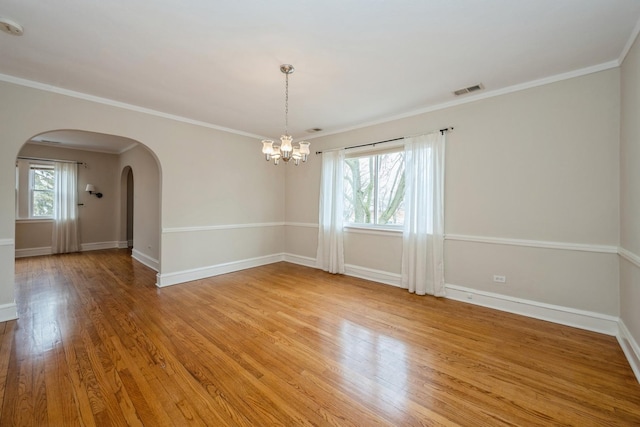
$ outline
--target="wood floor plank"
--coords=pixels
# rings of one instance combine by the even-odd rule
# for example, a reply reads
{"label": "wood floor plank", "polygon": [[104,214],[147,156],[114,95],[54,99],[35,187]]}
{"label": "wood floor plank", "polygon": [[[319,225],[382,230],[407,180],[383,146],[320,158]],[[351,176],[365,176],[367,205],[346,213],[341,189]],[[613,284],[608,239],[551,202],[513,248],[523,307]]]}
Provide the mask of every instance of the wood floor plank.
{"label": "wood floor plank", "polygon": [[640,388],[615,338],[449,300],[416,296],[401,289],[285,263],[278,263],[162,289],[155,287],[155,272],[132,259],[127,249],[16,259],[16,301],[20,318],[0,325],[0,426],[94,426],[113,425],[150,426],[253,426],[257,425],[370,426],[426,425],[465,426],[640,425]]}

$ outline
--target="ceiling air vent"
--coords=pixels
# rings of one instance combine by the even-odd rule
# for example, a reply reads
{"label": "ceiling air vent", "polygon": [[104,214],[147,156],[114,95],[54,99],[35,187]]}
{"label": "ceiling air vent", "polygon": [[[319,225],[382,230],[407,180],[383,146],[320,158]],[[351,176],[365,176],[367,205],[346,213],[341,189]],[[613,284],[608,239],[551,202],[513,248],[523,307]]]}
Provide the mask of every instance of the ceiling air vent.
{"label": "ceiling air vent", "polygon": [[475,85],[464,88],[454,91],[454,95],[458,96],[466,94],[480,90],[484,89],[483,85],[481,83]]}
{"label": "ceiling air vent", "polygon": [[306,132],[309,133],[314,133],[319,132],[323,130],[322,128],[310,128],[312,129],[307,129]]}

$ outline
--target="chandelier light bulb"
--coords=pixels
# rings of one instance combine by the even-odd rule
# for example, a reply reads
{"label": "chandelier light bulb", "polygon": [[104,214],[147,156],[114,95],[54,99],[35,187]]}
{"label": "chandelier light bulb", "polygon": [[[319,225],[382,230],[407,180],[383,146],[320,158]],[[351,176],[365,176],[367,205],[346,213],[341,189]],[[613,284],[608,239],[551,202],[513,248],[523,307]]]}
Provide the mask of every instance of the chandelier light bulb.
{"label": "chandelier light bulb", "polygon": [[288,135],[282,135],[281,138],[281,144],[280,148],[283,153],[287,153],[292,151],[293,150],[292,145],[292,137]]}

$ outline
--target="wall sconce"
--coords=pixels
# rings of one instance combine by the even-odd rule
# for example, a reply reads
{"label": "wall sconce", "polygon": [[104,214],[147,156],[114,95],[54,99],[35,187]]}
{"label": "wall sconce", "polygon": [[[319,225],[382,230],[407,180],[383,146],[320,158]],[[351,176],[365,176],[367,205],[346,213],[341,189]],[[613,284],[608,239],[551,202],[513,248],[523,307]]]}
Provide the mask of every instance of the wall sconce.
{"label": "wall sconce", "polygon": [[87,184],[85,191],[92,195],[94,195],[98,198],[102,198],[103,196],[103,194],[99,192],[95,192],[95,186],[91,184]]}

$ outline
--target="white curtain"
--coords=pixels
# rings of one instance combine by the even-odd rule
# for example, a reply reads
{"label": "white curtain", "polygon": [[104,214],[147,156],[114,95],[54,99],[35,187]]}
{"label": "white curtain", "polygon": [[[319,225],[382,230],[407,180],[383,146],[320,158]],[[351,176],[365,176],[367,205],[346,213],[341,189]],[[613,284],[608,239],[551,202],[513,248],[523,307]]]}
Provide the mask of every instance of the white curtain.
{"label": "white curtain", "polygon": [[444,182],[445,136],[438,132],[409,139],[405,144],[405,212],[403,238],[402,274],[402,285],[411,292],[420,295],[444,296]]}
{"label": "white curtain", "polygon": [[322,158],[321,183],[319,205],[319,222],[318,243],[316,263],[317,267],[334,274],[339,273],[344,274],[343,223],[343,208],[344,176],[343,167],[345,155],[343,150],[336,151],[324,152]]}
{"label": "white curtain", "polygon": [[78,225],[77,190],[77,166],[75,163],[55,162],[54,166],[55,174],[55,192],[54,215],[52,239],[52,253],[62,253],[75,252],[79,250]]}

